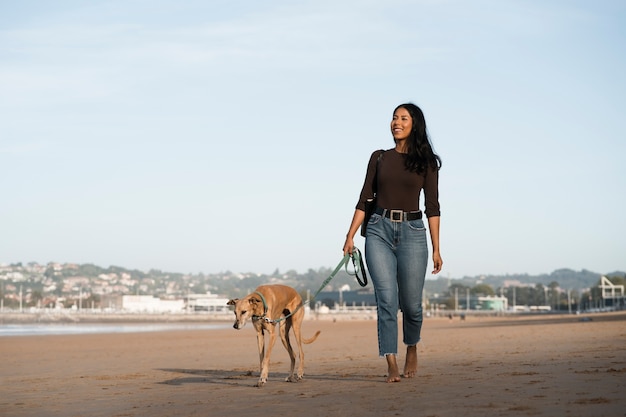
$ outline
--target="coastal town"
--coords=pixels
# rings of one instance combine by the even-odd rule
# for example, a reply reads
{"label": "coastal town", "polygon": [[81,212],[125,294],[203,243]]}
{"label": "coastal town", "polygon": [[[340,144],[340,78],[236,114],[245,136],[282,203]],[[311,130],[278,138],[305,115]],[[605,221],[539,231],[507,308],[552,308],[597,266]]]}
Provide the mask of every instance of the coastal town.
{"label": "coastal town", "polygon": [[[183,274],[165,274],[159,271],[140,272],[113,267],[105,269],[90,265],[66,264],[55,263],[41,264],[32,262],[27,264],[0,265],[0,309],[22,310],[27,309],[56,309],[118,311],[172,312],[190,310],[225,310],[227,299],[211,293],[211,286],[201,284],[205,277],[195,277]],[[228,274],[224,274],[223,279],[233,278]],[[237,275],[238,280],[246,277]]]}
{"label": "coastal town", "polygon": [[[331,271],[325,267],[299,274],[294,271],[281,272],[277,270],[270,274],[224,272],[216,274],[192,274],[170,273],[157,270],[141,271],[112,266],[105,268],[90,264],[29,262],[31,263],[0,264],[0,311],[77,311],[171,313],[198,313],[231,314],[226,304],[229,298],[242,297],[251,292],[259,285],[267,283],[281,283],[295,287],[307,302],[314,301],[309,307],[319,313],[331,309],[375,311],[375,298],[371,284],[364,288],[357,286],[353,277],[342,271],[311,299],[314,292]],[[424,302],[426,311],[433,314],[442,314],[482,312],[563,312],[570,313],[582,310],[616,309],[624,306],[624,277],[589,276],[588,271],[576,272],[555,271],[548,279],[565,280],[564,276],[573,276],[590,288],[563,288],[555,281],[548,284],[524,283],[510,278],[499,283],[483,278],[469,280],[427,281]],[[591,284],[585,284],[581,276]]]}

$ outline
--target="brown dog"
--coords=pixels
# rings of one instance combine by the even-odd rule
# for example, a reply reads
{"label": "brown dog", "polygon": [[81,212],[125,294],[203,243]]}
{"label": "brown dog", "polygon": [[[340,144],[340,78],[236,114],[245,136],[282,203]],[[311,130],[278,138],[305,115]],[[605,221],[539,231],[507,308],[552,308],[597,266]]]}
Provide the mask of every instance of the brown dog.
{"label": "brown dog", "polygon": [[[290,375],[285,380],[291,382],[297,382],[303,378],[304,354],[302,347],[302,343],[308,344],[314,342],[320,334],[319,330],[311,339],[302,339],[301,332],[301,326],[304,316],[302,297],[293,288],[283,285],[263,285],[258,287],[254,293],[248,295],[242,299],[232,299],[226,304],[233,305],[236,319],[233,327],[238,330],[244,327],[247,320],[251,319],[257,332],[257,339],[260,358],[260,378],[255,386],[262,387],[267,381],[269,371],[270,355],[276,340],[275,328],[278,323],[282,342],[289,354],[291,361]],[[289,332],[292,327],[299,349],[299,363],[297,375],[294,373],[296,360],[294,351],[290,343]],[[265,353],[265,330],[269,331],[269,344]]]}

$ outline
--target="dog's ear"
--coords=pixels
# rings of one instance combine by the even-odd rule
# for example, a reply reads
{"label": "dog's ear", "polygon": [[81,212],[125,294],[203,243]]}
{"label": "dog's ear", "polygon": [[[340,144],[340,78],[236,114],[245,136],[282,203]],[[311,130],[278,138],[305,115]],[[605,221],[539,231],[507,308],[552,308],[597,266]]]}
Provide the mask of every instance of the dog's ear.
{"label": "dog's ear", "polygon": [[250,297],[249,301],[251,305],[252,304],[257,304],[262,302],[261,299],[260,299],[256,297]]}
{"label": "dog's ear", "polygon": [[227,304],[228,305],[235,305],[239,299],[232,299],[228,301]]}

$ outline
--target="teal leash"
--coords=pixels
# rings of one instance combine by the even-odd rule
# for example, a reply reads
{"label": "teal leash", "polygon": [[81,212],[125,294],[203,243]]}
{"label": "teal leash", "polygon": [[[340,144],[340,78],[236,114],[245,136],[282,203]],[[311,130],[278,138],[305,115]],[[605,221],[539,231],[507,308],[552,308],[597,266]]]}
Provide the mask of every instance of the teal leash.
{"label": "teal leash", "polygon": [[[255,294],[259,295],[263,303],[264,308],[264,312],[263,316],[256,316],[255,319],[262,319],[269,323],[277,323],[290,317],[306,304],[309,304],[328,284],[344,266],[347,274],[356,277],[358,283],[364,288],[367,284],[367,276],[365,271],[363,259],[360,251],[358,248],[354,247],[352,254],[346,254],[339,263],[330,275],[326,278],[312,298],[305,303],[301,304],[291,313],[283,317],[274,320],[266,317],[267,309],[267,304],[263,295],[259,292],[255,292]],[[352,274],[348,269],[348,265],[351,258],[354,270]],[[360,272],[362,278],[358,277]]]}

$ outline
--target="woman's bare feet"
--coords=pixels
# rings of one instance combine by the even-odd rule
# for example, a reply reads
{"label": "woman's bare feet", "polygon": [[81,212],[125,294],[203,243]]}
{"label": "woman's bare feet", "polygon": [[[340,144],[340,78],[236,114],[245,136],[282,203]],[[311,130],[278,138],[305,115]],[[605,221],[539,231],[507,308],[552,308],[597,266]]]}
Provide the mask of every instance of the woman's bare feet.
{"label": "woman's bare feet", "polygon": [[386,381],[388,383],[400,382],[401,378],[398,367],[396,359],[396,355],[392,354],[385,355],[387,360],[388,368],[388,373]]}
{"label": "woman's bare feet", "polygon": [[416,376],[418,363],[416,345],[411,346],[407,346],[405,367],[404,368],[404,374],[403,374],[405,378],[412,378]]}

